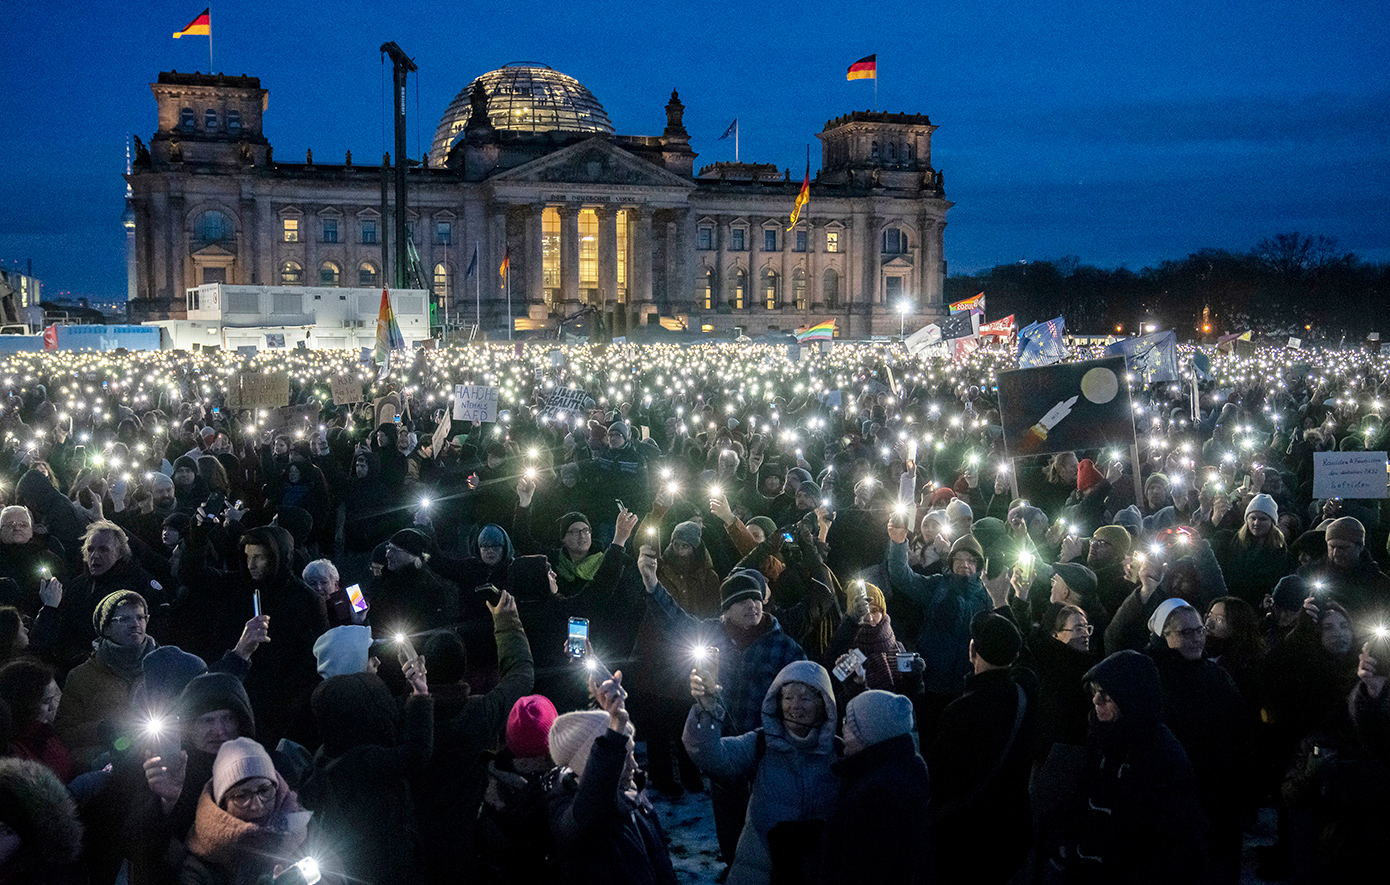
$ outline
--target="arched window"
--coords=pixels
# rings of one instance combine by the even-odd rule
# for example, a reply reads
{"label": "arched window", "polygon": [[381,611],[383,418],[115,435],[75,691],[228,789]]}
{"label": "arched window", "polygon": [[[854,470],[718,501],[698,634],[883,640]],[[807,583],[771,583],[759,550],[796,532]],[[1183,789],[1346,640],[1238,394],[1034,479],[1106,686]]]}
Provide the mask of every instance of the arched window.
{"label": "arched window", "polygon": [[886,228],[883,233],[883,253],[893,255],[900,254],[907,251],[906,238],[902,231],[895,228]]}
{"label": "arched window", "polygon": [[241,129],[241,124],[240,115],[238,110],[229,110],[227,113],[227,130],[231,133],[238,133]]}
{"label": "arched window", "polygon": [[290,260],[285,262],[281,265],[280,272],[280,280],[282,285],[302,285],[304,276],[302,266],[294,261]]}
{"label": "arched window", "polygon": [[371,262],[363,262],[359,265],[358,272],[358,285],[361,287],[376,287],[379,283],[379,272],[375,264]]}
{"label": "arched window", "polygon": [[223,212],[216,210],[208,210],[202,215],[195,235],[203,242],[219,242],[231,239],[232,233],[232,226],[229,219]]}
{"label": "arched window", "polygon": [[215,109],[210,108],[205,111],[205,129],[209,131],[216,131],[218,127],[218,115]]}
{"label": "arched window", "polygon": [[794,305],[797,310],[805,310],[807,306],[806,289],[806,272],[804,268],[798,268],[794,271],[793,284],[793,301]]}
{"label": "arched window", "polygon": [[742,269],[736,269],[731,279],[732,296],[733,308],[739,310],[744,309],[746,301],[747,275],[746,271]]}
{"label": "arched window", "polygon": [[196,114],[192,108],[183,108],[180,113],[180,117],[179,128],[188,131],[193,131],[196,127]]}
{"label": "arched window", "polygon": [[896,151],[896,147],[894,143],[889,143],[887,146],[887,154],[889,160],[896,160],[897,153]]}
{"label": "arched window", "polygon": [[879,144],[876,140],[871,143],[871,159],[878,159],[880,154],[879,149]]}
{"label": "arched window", "polygon": [[701,293],[703,306],[705,310],[714,310],[713,297],[713,293],[715,289],[714,271],[710,268],[704,268],[699,273],[697,280],[697,287]]}
{"label": "arched window", "polygon": [[823,275],[823,301],[827,309],[839,309],[839,274],[834,268],[827,268]]}
{"label": "arched window", "polygon": [[913,159],[914,151],[912,144],[910,142],[904,146],[904,160],[910,161]]}
{"label": "arched window", "polygon": [[779,276],[771,269],[766,269],[762,275],[763,302],[767,310],[775,310],[779,303]]}
{"label": "arched window", "polygon": [[340,285],[341,271],[338,265],[331,261],[326,261],[320,266],[319,277],[319,285],[326,287],[336,287]]}
{"label": "arched window", "polygon": [[447,266],[443,263],[437,263],[433,269],[433,290],[436,296],[443,300],[447,300],[449,296],[449,275]]}

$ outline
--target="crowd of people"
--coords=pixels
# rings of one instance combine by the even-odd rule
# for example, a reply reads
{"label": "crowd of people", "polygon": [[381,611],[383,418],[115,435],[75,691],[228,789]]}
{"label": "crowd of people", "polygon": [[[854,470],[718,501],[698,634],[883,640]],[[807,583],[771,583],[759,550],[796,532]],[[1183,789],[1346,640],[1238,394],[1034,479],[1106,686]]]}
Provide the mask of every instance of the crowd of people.
{"label": "crowd of people", "polygon": [[[822,351],[761,345],[500,347],[425,350],[381,373],[340,353],[291,350],[245,358],[220,351],[17,355],[1,364],[0,561],[0,882],[100,884],[487,882],[676,883],[670,837],[652,800],[709,792],[724,881],[732,883],[1238,883],[1245,868],[1268,881],[1349,882],[1378,861],[1390,787],[1390,514],[1384,494],[1323,498],[1319,453],[1387,450],[1390,361],[1370,352],[1266,349],[1199,360],[1179,382],[1130,382],[1136,438],[1010,459],[995,385],[1012,355],[984,348],[954,362],[916,360],[897,344],[839,343]],[[492,387],[499,407],[476,421],[452,417],[454,384]],[[284,374],[287,398],[245,406],[246,374]],[[1278,837],[1250,858],[1243,837],[1264,815]]]}

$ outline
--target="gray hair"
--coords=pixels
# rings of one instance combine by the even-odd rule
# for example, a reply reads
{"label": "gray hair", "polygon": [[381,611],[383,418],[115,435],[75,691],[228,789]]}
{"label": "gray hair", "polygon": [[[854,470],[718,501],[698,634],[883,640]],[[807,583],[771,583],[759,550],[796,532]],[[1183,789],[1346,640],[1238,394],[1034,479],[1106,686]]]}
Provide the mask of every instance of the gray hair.
{"label": "gray hair", "polygon": [[21,512],[27,517],[31,527],[33,524],[33,519],[32,515],[26,506],[22,505],[9,505],[0,510],[0,519],[3,519],[5,515],[14,512]]}
{"label": "gray hair", "polygon": [[302,579],[307,581],[311,575],[329,577],[336,584],[340,578],[339,572],[335,565],[328,559],[318,559],[307,564],[302,573]]}

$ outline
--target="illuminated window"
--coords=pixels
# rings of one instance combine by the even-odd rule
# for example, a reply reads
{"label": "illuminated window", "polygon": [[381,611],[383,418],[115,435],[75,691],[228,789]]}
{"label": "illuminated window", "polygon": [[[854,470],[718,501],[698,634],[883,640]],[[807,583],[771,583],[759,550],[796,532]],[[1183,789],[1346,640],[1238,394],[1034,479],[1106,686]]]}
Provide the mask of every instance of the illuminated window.
{"label": "illuminated window", "polygon": [[825,235],[826,237],[826,247],[825,251],[829,253],[835,253],[839,252],[839,233],[836,231],[827,231]]}
{"label": "illuminated window", "polygon": [[839,309],[839,274],[834,268],[827,268],[823,275],[823,301],[827,309]]}
{"label": "illuminated window", "polygon": [[280,272],[280,280],[282,285],[299,285],[303,283],[303,269],[301,265],[294,261],[286,261],[281,265]]}
{"label": "illuminated window", "polygon": [[442,301],[446,301],[449,297],[449,288],[450,276],[447,266],[443,263],[437,263],[433,269],[433,291]]}
{"label": "illuminated window", "polygon": [[579,286],[581,303],[586,304],[597,303],[598,274],[598,223],[596,213],[591,209],[582,209],[578,216],[579,256]]}
{"label": "illuminated window", "polygon": [[373,245],[378,243],[378,228],[377,221],[373,219],[371,220],[364,220],[360,222],[361,240],[361,244]]}
{"label": "illuminated window", "polygon": [[804,268],[797,268],[794,273],[793,284],[793,299],[794,305],[797,310],[805,310],[807,306],[806,297],[806,273]]}
{"label": "illuminated window", "polygon": [[238,133],[241,129],[241,124],[239,111],[230,109],[227,113],[227,130],[231,133]]}
{"label": "illuminated window", "polygon": [[209,131],[215,131],[218,127],[218,115],[216,109],[207,109],[205,113],[205,128]]}
{"label": "illuminated window", "polygon": [[730,251],[745,251],[746,247],[745,242],[746,232],[744,228],[736,227],[731,230],[730,247]]}
{"label": "illuminated window", "polygon": [[708,333],[712,333],[714,330],[714,326],[710,324],[704,324],[700,326],[701,332]]}
{"label": "illuminated window", "polygon": [[773,310],[778,307],[779,285],[778,275],[772,269],[766,269],[762,275],[762,281],[763,299],[766,309]]}
{"label": "illuminated window", "polygon": [[702,289],[703,302],[705,310],[713,310],[714,273],[713,269],[708,268],[701,270],[698,284]]}
{"label": "illuminated window", "polygon": [[340,285],[341,272],[339,266],[333,262],[329,261],[323,263],[320,268],[319,275],[319,282],[320,286],[329,287],[336,287]]}
{"label": "illuminated window", "polygon": [[338,243],[338,223],[336,219],[324,219],[322,222],[322,242],[327,243]]}
{"label": "illuminated window", "polygon": [[282,220],[283,238],[284,242],[290,242],[292,243],[300,241],[299,232],[299,219],[288,218]]}
{"label": "illuminated window", "polygon": [[543,267],[542,271],[545,302],[554,310],[559,304],[561,283],[560,252],[560,234],[561,222],[558,210],[554,207],[546,207],[542,214],[542,247]]}
{"label": "illuminated window", "polygon": [[376,266],[370,262],[364,262],[359,265],[358,272],[358,285],[362,287],[376,287],[379,283],[379,272]]}
{"label": "illuminated window", "polygon": [[180,113],[180,117],[179,128],[188,131],[193,131],[196,127],[196,114],[192,108],[183,108]]}
{"label": "illuminated window", "polygon": [[736,269],[732,279],[732,285],[733,305],[734,309],[740,310],[744,309],[745,305],[747,284],[747,273],[742,269]]}
{"label": "illuminated window", "polygon": [[628,209],[618,210],[616,217],[617,261],[617,300],[621,303],[626,303],[628,299],[628,286],[627,273],[629,249],[628,233],[629,225],[629,218]]}

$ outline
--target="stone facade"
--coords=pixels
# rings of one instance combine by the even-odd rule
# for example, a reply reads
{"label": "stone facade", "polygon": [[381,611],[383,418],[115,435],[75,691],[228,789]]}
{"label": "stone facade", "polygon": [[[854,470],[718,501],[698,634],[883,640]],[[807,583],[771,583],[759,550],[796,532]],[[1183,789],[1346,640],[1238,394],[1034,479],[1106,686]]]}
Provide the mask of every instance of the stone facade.
{"label": "stone facade", "polygon": [[[481,78],[461,94],[471,115],[443,120],[435,156],[409,170],[407,214],[423,284],[449,300],[451,317],[471,322],[478,312],[484,330],[505,329],[509,300],[498,270],[505,252],[510,258],[511,315],[520,328],[545,326],[590,305],[610,315],[616,334],[634,324],[673,320],[694,330],[786,331],[834,317],[843,337],[896,334],[904,312],[913,326],[943,314],[945,199],[941,173],[930,165],[933,126],[925,115],[855,112],[829,121],[821,133],[823,165],[795,230],[786,227],[801,179],[769,165],[719,162],[697,171],[675,92],[666,106],[667,125],[661,136],[625,136],[604,131],[514,130],[490,110]],[[166,73],[153,85],[159,125],[147,148],[137,140],[127,216],[132,318],[182,317],[185,289],[208,282],[258,285],[394,286],[393,212],[386,164],[342,162],[286,162],[274,157],[261,125],[269,97],[257,78]],[[527,75],[540,79],[550,70],[533,66]],[[478,270],[464,278],[476,249]]]}

